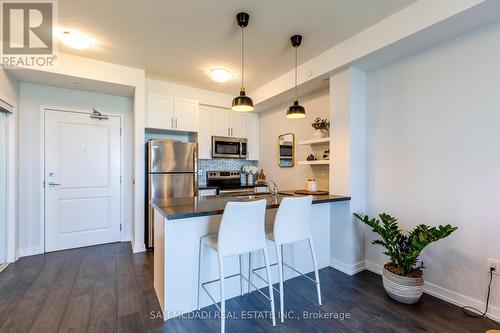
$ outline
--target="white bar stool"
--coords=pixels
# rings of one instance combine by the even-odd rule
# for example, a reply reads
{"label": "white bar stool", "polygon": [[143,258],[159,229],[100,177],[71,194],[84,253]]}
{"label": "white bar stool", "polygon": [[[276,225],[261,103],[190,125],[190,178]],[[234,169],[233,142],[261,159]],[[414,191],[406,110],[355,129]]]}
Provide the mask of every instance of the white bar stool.
{"label": "white bar stool", "polygon": [[[322,306],[320,283],[317,264],[310,226],[311,220],[311,216],[312,196],[304,197],[287,197],[283,199],[278,209],[273,227],[266,230],[266,237],[275,244],[279,277],[280,311],[281,322],[284,323],[284,302],[283,283],[284,279],[283,266],[284,266],[305,277],[316,284],[318,300],[319,305]],[[283,256],[283,246],[305,240],[308,241],[315,273],[315,281],[294,268],[284,263]],[[263,267],[251,270],[254,272],[263,268]],[[255,274],[261,279],[260,275]]]}
{"label": "white bar stool", "polygon": [[[272,324],[276,325],[271,275],[266,245],[265,228],[265,212],[267,200],[257,200],[259,201],[241,202],[228,202],[225,207],[224,211],[217,234],[213,234],[200,238],[198,274],[198,311],[200,307],[200,290],[202,287],[214,303],[221,313],[221,332],[225,333],[225,307],[224,284],[224,279],[240,276],[240,283],[241,295],[243,295],[242,279],[244,279],[251,285],[250,279],[246,279],[241,272],[241,256],[245,254],[260,250],[263,252],[268,283],[269,293],[269,297],[257,289],[265,297],[270,301]],[[202,282],[201,271],[201,260],[204,247],[208,247],[217,252],[219,267],[219,279],[205,282]],[[240,273],[225,277],[224,272],[224,257],[239,256],[240,264]],[[219,307],[214,299],[205,287],[206,285],[220,280],[220,292],[221,306]]]}

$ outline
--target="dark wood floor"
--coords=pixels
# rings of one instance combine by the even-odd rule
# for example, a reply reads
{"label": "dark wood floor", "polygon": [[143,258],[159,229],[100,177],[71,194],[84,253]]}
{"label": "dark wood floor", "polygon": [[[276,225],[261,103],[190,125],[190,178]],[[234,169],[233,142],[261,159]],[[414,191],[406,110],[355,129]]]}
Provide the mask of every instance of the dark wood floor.
{"label": "dark wood floor", "polygon": [[[214,332],[218,332],[220,328],[216,308],[212,306],[191,314],[194,318],[172,319],[165,323],[159,318],[153,318],[161,311],[152,286],[153,253],[132,254],[130,243],[116,243],[22,258],[0,273],[0,332]],[[323,299],[323,306],[316,306],[315,286],[301,277],[286,282],[285,288],[287,311],[293,311],[294,319],[287,320],[273,328],[269,319],[242,319],[241,315],[252,316],[257,313],[243,311],[267,311],[269,303],[257,292],[227,301],[227,308],[237,319],[227,319],[226,332],[483,332],[492,326],[487,320],[465,317],[459,308],[427,295],[417,305],[409,306],[397,303],[387,297],[382,287],[380,277],[370,272],[363,272],[351,277],[330,268],[320,270]],[[304,319],[304,310],[310,315],[349,315],[350,319]],[[211,316],[207,319],[199,319],[203,316]]]}

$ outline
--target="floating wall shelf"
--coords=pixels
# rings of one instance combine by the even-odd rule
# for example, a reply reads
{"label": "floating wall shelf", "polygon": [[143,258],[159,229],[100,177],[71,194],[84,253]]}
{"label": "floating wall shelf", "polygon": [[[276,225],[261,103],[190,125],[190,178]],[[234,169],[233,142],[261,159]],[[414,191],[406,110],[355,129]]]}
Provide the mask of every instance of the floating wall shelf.
{"label": "floating wall shelf", "polygon": [[330,164],[330,160],[314,160],[312,161],[298,161],[297,164],[300,165],[326,165]]}
{"label": "floating wall shelf", "polygon": [[311,139],[299,141],[298,142],[299,145],[322,145],[329,144],[330,140],[329,136],[325,138],[315,139]]}

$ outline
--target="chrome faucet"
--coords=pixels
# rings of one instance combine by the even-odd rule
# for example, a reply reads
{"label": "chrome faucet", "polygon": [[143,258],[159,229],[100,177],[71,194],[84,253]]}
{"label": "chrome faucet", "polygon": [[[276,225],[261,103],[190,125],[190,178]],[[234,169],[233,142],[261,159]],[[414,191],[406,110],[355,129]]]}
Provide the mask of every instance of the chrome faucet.
{"label": "chrome faucet", "polygon": [[[267,180],[266,183],[266,185],[269,191],[273,196],[277,197],[279,191],[278,186],[275,182],[271,180]],[[269,182],[270,183],[274,186],[271,189]]]}

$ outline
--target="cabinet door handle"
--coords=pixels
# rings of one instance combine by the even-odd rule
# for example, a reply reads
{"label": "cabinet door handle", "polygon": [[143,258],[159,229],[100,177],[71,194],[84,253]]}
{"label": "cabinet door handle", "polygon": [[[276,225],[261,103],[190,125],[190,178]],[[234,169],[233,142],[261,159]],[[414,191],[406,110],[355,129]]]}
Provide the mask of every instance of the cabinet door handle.
{"label": "cabinet door handle", "polygon": [[175,126],[177,130],[178,127],[178,120],[176,117],[175,122]]}
{"label": "cabinet door handle", "polygon": [[230,128],[227,129],[228,136],[230,136]]}
{"label": "cabinet door handle", "polygon": [[233,128],[231,128],[231,136],[233,136]]}
{"label": "cabinet door handle", "polygon": [[171,120],[171,128],[174,128],[173,119],[172,117]]}

